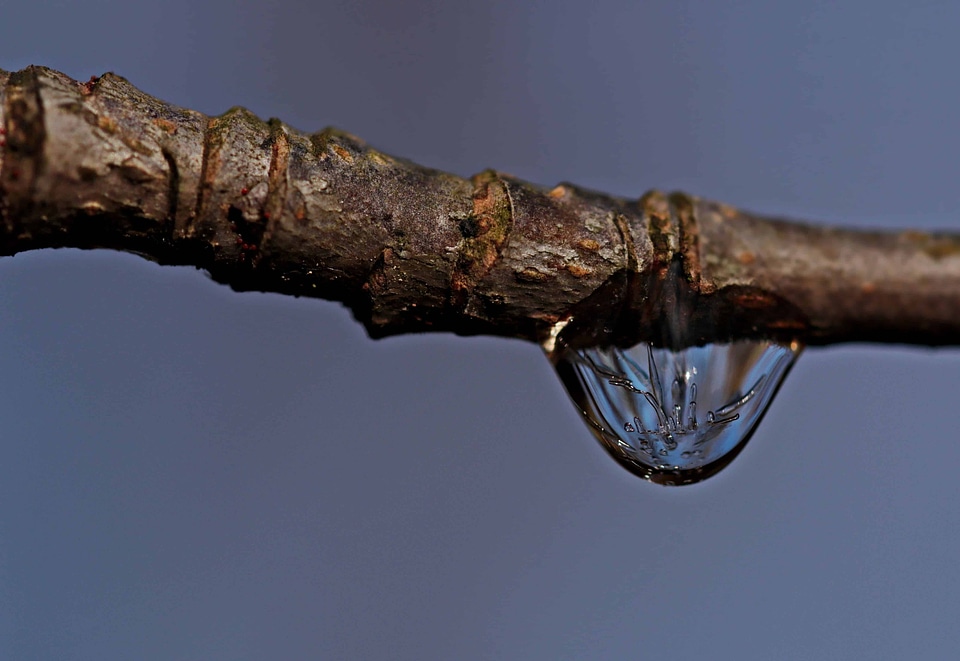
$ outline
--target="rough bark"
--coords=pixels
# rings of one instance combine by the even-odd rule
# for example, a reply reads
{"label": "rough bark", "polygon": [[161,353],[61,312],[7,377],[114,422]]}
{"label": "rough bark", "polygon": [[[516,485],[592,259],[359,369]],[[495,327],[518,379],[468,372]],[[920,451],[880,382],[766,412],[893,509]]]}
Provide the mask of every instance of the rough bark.
{"label": "rough bark", "polygon": [[766,336],[815,344],[849,341],[895,342],[933,345],[960,344],[960,233],[858,231],[757,217],[721,204],[681,194],[650,192],[638,200],[614,198],[563,183],[549,190],[490,170],[466,179],[383,154],[350,135],[333,129],[307,135],[277,120],[263,121],[239,107],[214,118],[164,103],[110,73],[82,84],[48,68],[30,67],[14,74],[0,70],[0,255],[53,247],[108,248],[132,252],[159,263],[196,265],[236,290],[262,290],[343,301],[373,336],[429,331],[512,336],[548,344],[561,327],[569,344],[611,341],[627,346],[641,339],[676,345],[747,336]]}

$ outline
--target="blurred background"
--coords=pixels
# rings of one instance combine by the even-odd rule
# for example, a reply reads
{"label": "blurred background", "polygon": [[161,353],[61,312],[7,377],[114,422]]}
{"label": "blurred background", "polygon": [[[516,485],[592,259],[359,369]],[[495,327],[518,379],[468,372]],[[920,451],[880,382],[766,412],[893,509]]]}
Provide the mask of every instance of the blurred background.
{"label": "blurred background", "polygon": [[[700,485],[671,489],[644,483],[616,466],[587,432],[537,346],[502,339],[414,335],[375,342],[335,303],[229,291],[191,269],[159,267],[134,257],[106,252],[48,251],[0,259],[0,656],[10,659],[306,659],[945,658],[960,647],[960,480],[959,350],[847,345],[804,353],[744,454],[720,475]],[[848,225],[960,230],[958,32],[960,9],[955,3],[766,2],[303,2],[33,2],[0,6],[0,68],[48,65],[80,80],[112,70],[161,99],[216,115],[237,104],[309,131],[335,124],[386,152],[467,176],[490,166],[547,186],[563,180],[634,198],[650,188],[680,189],[755,211]]]}

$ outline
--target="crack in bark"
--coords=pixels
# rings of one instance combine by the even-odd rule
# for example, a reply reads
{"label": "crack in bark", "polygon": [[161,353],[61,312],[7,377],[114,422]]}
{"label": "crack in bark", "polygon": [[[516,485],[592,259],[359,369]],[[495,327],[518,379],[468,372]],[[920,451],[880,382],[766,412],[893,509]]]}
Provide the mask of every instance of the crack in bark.
{"label": "crack in bark", "polygon": [[213,129],[223,119],[214,117],[209,119],[205,124],[201,144],[201,161],[199,173],[199,186],[197,187],[196,198],[191,214],[183,219],[176,229],[177,239],[183,239],[192,238],[197,232],[196,226],[203,214],[205,207],[205,198],[209,195],[210,183],[210,170],[213,159],[212,154],[215,148],[212,143],[215,135]]}
{"label": "crack in bark", "polygon": [[701,292],[701,273],[699,232],[694,204],[690,197],[682,193],[675,193],[670,196],[670,203],[677,221],[678,247],[678,254],[682,261],[684,275],[692,288],[696,291]]}
{"label": "crack in bark", "polygon": [[[178,210],[180,181],[178,165],[174,156],[167,148],[161,147],[161,153],[169,169],[168,199],[168,212],[171,228],[173,229]],[[172,236],[168,238],[172,239]]]}
{"label": "crack in bark", "polygon": [[287,195],[290,146],[286,132],[280,120],[270,119],[270,151],[271,155],[267,178],[267,192],[262,211],[265,226],[259,242],[254,243],[252,250],[256,252],[259,248],[259,253],[253,255],[254,265],[259,261],[267,242],[280,221]]}
{"label": "crack in bark", "polygon": [[615,226],[619,233],[626,255],[625,269],[632,271],[640,271],[640,261],[637,255],[636,247],[634,243],[626,217],[620,214],[616,214],[614,222]]}

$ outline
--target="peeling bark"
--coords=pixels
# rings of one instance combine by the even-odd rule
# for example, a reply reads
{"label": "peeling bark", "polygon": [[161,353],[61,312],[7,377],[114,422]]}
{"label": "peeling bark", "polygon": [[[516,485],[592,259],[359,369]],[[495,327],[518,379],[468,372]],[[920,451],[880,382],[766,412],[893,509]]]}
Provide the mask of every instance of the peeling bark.
{"label": "peeling bark", "polygon": [[[858,231],[757,217],[721,204],[681,194],[648,193],[635,202],[561,184],[549,190],[490,170],[465,179],[380,153],[351,135],[332,129],[306,135],[277,120],[263,121],[239,107],[214,118],[158,101],[111,73],[82,84],[47,68],[31,67],[15,73],[0,71],[0,255],[42,248],[108,248],[136,253],[161,264],[195,265],[236,290],[257,290],[343,301],[373,336],[430,331],[511,336],[543,343],[564,323],[567,343],[587,344],[602,336],[625,346],[647,339],[656,343],[688,344],[739,337],[768,337],[817,344],[851,341],[892,342],[934,345],[960,344],[960,233]],[[664,333],[665,320],[684,329],[680,336]]]}

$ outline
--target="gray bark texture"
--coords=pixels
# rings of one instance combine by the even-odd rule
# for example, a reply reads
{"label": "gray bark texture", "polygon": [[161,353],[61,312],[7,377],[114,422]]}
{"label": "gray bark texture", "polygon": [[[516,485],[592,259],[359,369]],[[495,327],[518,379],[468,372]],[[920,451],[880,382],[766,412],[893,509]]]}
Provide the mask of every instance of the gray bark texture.
{"label": "gray bark texture", "polygon": [[493,334],[549,343],[562,327],[566,344],[616,343],[625,347],[642,340],[680,345],[745,337],[765,337],[814,344],[859,341],[937,345],[960,344],[960,233],[858,231],[757,217],[722,204],[682,194],[647,193],[638,200],[621,199],[563,184],[547,189],[489,170],[466,179],[381,153],[351,135],[332,129],[307,135],[275,119],[264,122],[240,107],[213,118],[159,101],[110,73],[83,83],[41,66],[0,73],[0,256],[46,247],[107,248],[135,253],[161,264],[195,265],[237,290],[257,290],[343,301],[373,337],[423,331]]}

